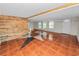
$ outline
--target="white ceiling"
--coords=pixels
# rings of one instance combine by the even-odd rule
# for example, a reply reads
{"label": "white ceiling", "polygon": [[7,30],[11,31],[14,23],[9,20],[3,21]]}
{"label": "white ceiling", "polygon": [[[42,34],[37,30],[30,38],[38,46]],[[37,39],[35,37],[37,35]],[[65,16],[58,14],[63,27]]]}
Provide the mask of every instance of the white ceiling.
{"label": "white ceiling", "polygon": [[[0,15],[6,15],[13,16],[26,17],[36,14],[40,12],[48,10],[54,8],[64,5],[62,2],[62,4],[58,3],[0,3]],[[74,7],[73,7],[58,11],[45,14],[44,15],[38,16],[31,18],[32,21],[39,21],[42,20],[40,21],[53,20],[60,20],[69,18],[74,17],[79,17],[79,5]]]}
{"label": "white ceiling", "polygon": [[48,3],[50,4],[46,3],[0,3],[0,12],[1,10],[0,14],[3,15],[9,15],[14,16],[27,17],[37,13],[43,11],[53,8],[63,5],[64,4],[54,4],[50,3],[52,4]]}
{"label": "white ceiling", "polygon": [[[76,18],[74,17],[79,18],[79,5],[69,8],[61,10],[54,12],[53,12],[46,14],[42,15],[32,18],[32,21],[41,21],[42,19],[42,21],[55,20],[62,20],[74,18]],[[74,20],[75,20],[76,19],[74,19]]]}

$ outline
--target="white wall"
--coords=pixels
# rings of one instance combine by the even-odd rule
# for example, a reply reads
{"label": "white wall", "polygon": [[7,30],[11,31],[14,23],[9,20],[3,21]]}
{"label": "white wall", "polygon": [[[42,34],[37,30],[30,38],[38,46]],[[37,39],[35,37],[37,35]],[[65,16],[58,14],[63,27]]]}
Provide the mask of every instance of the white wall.
{"label": "white wall", "polygon": [[33,24],[33,28],[39,29],[38,28],[38,22],[30,22]]}
{"label": "white wall", "polygon": [[[54,25],[54,29],[51,29],[47,28],[43,30],[45,30],[57,32],[61,33],[65,33],[75,35],[79,36],[79,18],[71,18],[69,22],[59,21],[54,21],[55,27]],[[38,28],[38,22],[33,22],[33,26],[34,28]]]}
{"label": "white wall", "polygon": [[68,20],[64,20],[62,26],[63,24],[62,30],[63,28],[62,32],[64,33],[66,33],[70,34],[71,28],[71,21],[67,19]]}
{"label": "white wall", "polygon": [[[47,28],[43,29],[44,30],[57,32],[62,32],[62,21],[54,21],[55,26],[54,27],[53,29],[49,29],[48,25],[47,24]],[[35,28],[39,29],[38,26],[38,22],[33,22],[32,25],[33,23],[33,28]],[[47,20],[46,22],[48,23]]]}
{"label": "white wall", "polygon": [[54,27],[54,31],[57,32],[61,33],[62,31],[62,29],[63,25],[62,27],[63,22],[61,21],[57,21],[53,22],[55,23]]}
{"label": "white wall", "polygon": [[71,30],[71,34],[78,35],[79,35],[79,34],[78,31],[79,33],[78,27],[79,29],[79,21],[72,21]]}

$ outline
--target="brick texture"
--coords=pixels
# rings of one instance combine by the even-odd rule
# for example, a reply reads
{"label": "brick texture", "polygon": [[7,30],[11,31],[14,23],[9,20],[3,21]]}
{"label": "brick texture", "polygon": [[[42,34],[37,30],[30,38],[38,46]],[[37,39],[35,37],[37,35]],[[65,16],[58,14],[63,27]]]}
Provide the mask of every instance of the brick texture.
{"label": "brick texture", "polygon": [[0,16],[0,41],[6,41],[12,39],[18,38],[22,36],[23,34],[27,33],[29,29],[28,28],[28,20],[27,19],[25,20],[18,17],[12,16]]}

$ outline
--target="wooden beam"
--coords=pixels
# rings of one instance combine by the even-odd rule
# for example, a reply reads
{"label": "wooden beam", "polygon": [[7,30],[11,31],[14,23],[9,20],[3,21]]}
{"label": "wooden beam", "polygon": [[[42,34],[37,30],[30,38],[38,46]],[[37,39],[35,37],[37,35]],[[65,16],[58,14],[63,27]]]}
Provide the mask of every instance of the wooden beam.
{"label": "wooden beam", "polygon": [[45,14],[51,12],[53,12],[64,9],[65,8],[73,6],[77,4],[78,3],[67,3],[64,5],[59,7],[53,8],[55,9],[50,9],[46,11],[38,13],[34,15],[27,17],[26,18],[28,19],[34,17]]}

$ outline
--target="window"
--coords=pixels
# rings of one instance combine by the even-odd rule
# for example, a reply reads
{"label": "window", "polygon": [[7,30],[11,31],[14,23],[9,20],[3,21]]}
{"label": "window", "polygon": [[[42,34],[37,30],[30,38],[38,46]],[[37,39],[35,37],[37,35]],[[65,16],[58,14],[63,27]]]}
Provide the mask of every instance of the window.
{"label": "window", "polygon": [[47,23],[45,22],[38,22],[38,28],[44,29],[47,28]]}
{"label": "window", "polygon": [[51,21],[49,23],[49,28],[54,28],[54,23],[55,22]]}
{"label": "window", "polygon": [[39,22],[38,24],[38,28],[42,28],[42,22]]}
{"label": "window", "polygon": [[47,26],[47,23],[45,22],[43,22],[43,28],[44,30]]}

